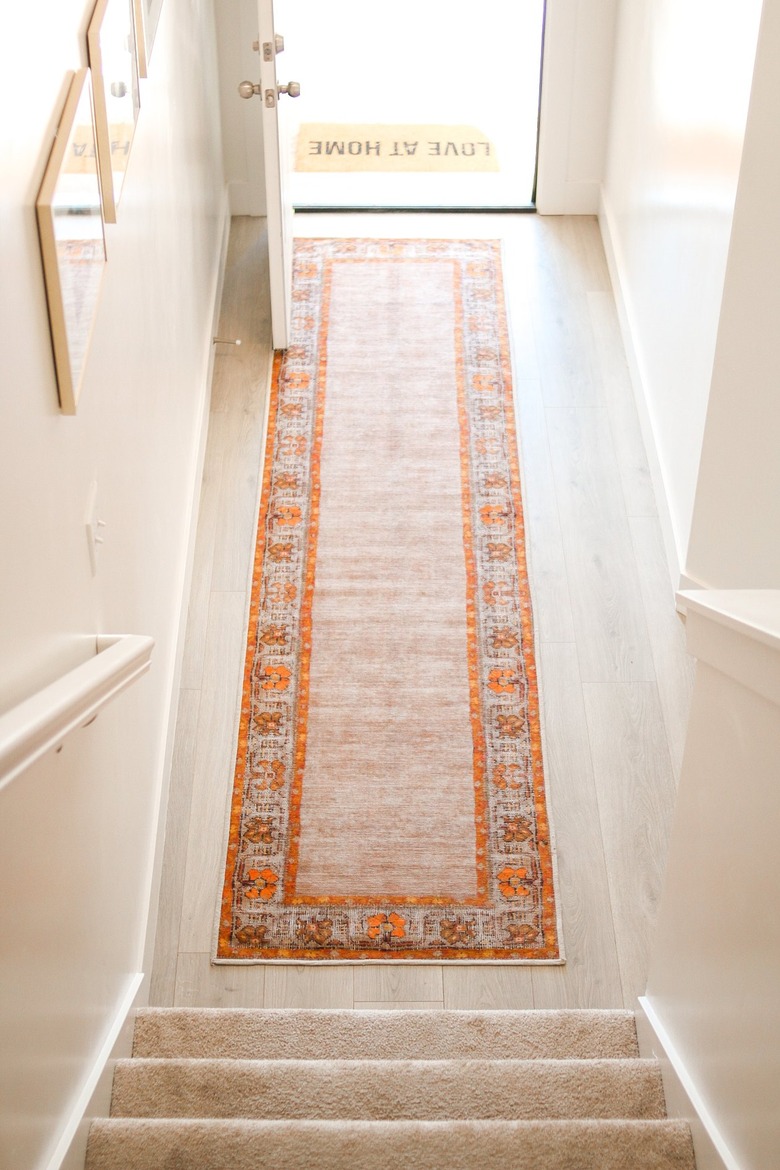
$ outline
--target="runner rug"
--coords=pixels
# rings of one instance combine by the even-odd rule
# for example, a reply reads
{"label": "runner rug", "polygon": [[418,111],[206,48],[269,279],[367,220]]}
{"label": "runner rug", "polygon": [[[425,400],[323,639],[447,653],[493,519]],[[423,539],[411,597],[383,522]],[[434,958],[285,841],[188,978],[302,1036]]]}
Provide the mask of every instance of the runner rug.
{"label": "runner rug", "polygon": [[275,358],[234,784],[216,961],[561,961],[552,850],[545,794],[532,617],[525,557],[518,460],[498,243],[481,241],[304,240],[296,242],[292,347]]}

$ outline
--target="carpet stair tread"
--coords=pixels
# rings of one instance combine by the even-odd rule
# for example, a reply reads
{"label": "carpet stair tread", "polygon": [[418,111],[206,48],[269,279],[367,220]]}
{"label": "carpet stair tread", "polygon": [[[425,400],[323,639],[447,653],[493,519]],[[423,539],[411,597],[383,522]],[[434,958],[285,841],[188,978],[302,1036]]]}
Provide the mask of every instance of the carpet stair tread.
{"label": "carpet stair tread", "polygon": [[141,1011],[136,1022],[134,1056],[255,1059],[402,1059],[565,1059],[628,1058],[638,1056],[634,1015],[628,1011],[588,1010],[538,1011],[358,1011],[290,1009],[208,1009],[152,1008]]}
{"label": "carpet stair tread", "polygon": [[119,1117],[180,1118],[184,1117],[282,1119],[507,1119],[604,1118],[660,1119],[666,1115],[659,1063],[645,1060],[453,1060],[441,1061],[355,1060],[347,1061],[184,1059],[167,1060],[135,1058],[118,1062],[115,1072],[111,1114]]}
{"label": "carpet stair tread", "polygon": [[296,1121],[110,1119],[93,1123],[88,1146],[87,1170],[157,1170],[165,1165],[181,1170],[287,1170],[344,1170],[393,1170],[402,1165],[407,1170],[501,1170],[517,1164],[520,1151],[523,1170],[685,1170],[696,1170],[688,1125],[671,1121]]}
{"label": "carpet stair tread", "polygon": [[521,1157],[523,1170],[696,1170],[689,1124],[667,1119],[659,1062],[639,1058],[634,1014],[628,1011],[384,1011],[149,1008],[137,1016],[133,1057],[116,1064],[111,1118],[92,1123],[85,1170],[278,1170],[344,1170],[474,1170],[503,1170]]}

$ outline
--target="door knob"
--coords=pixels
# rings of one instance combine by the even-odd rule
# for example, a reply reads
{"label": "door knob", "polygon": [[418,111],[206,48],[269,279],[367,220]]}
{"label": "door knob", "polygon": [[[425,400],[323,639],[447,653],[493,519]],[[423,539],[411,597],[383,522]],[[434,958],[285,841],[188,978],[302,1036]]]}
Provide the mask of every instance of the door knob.
{"label": "door knob", "polygon": [[[242,81],[238,87],[239,95],[246,100],[256,95],[263,95],[261,84],[255,84],[250,81]],[[286,84],[278,84],[277,89],[279,96],[286,94],[293,98],[300,97],[301,87],[298,82],[292,81]],[[275,106],[275,98],[273,89],[267,89],[265,93],[265,105],[271,107]]]}

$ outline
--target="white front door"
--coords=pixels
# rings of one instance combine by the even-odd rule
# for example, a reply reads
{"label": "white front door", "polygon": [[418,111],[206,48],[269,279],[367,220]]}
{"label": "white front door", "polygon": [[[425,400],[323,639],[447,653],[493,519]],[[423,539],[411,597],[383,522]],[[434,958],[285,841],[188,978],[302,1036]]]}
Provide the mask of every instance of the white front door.
{"label": "white front door", "polygon": [[283,40],[275,30],[273,0],[257,0],[258,6],[260,59],[261,63],[259,96],[262,103],[262,119],[268,233],[273,349],[287,349],[290,336],[292,277],[292,202],[288,195],[287,170],[288,137],[284,130],[284,104],[299,91],[296,82],[280,85],[277,75],[277,59],[283,51]]}

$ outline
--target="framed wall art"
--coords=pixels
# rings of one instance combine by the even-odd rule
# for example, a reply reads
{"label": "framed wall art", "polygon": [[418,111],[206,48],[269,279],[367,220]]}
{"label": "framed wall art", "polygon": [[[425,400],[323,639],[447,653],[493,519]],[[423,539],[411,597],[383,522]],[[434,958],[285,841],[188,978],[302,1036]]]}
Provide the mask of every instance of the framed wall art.
{"label": "framed wall art", "polygon": [[63,413],[74,414],[80,394],[106,260],[106,250],[92,98],[89,69],[83,68],[71,76],[67,97],[36,204],[52,341],[60,404]]}
{"label": "framed wall art", "polygon": [[133,0],[98,0],[87,33],[88,50],[92,76],[96,132],[105,221],[114,224],[140,106],[139,80]]}

